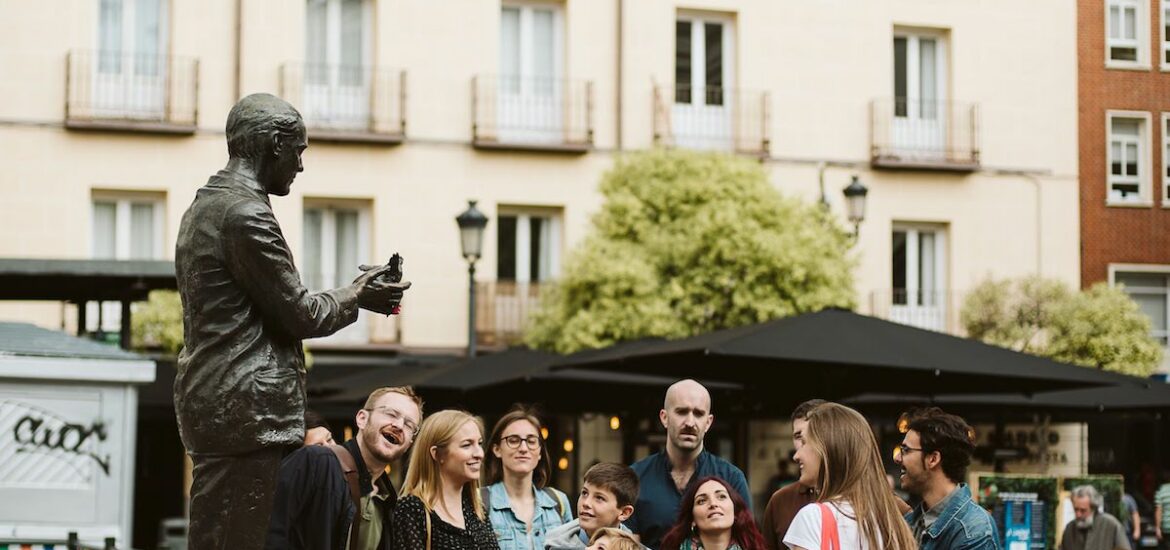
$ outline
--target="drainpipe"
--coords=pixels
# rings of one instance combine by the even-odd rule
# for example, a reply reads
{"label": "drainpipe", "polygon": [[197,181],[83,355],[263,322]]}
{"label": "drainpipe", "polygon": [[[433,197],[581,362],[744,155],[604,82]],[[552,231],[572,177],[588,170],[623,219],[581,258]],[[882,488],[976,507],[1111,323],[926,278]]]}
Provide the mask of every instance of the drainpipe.
{"label": "drainpipe", "polygon": [[233,104],[241,98],[242,88],[242,26],[243,4],[244,0],[236,0],[236,13],[234,35],[235,54],[234,67],[234,96],[232,102]]}
{"label": "drainpipe", "polygon": [[1036,251],[1036,267],[1035,271],[1038,278],[1043,276],[1043,257],[1042,234],[1043,223],[1042,212],[1042,193],[1041,182],[1036,175],[1024,173],[1023,177],[1033,185],[1035,193],[1035,229]]}
{"label": "drainpipe", "polygon": [[623,147],[623,71],[624,5],[624,0],[617,0],[616,48],[615,119],[616,125],[615,150],[621,151]]}

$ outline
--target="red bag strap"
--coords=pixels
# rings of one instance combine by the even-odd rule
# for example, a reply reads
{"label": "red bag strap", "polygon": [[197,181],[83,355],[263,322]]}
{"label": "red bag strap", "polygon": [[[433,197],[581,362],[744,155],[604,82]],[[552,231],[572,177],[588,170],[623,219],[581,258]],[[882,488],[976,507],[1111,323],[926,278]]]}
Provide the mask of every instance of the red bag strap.
{"label": "red bag strap", "polygon": [[841,550],[837,523],[834,515],[828,504],[824,503],[818,503],[821,514],[821,550]]}

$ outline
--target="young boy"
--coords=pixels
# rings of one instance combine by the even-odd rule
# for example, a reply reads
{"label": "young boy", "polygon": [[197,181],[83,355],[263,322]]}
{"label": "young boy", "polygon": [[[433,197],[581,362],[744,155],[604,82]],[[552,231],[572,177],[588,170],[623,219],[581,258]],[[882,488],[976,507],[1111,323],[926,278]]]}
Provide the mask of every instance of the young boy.
{"label": "young boy", "polygon": [[617,528],[628,531],[622,524],[634,511],[634,503],[639,491],[639,481],[635,472],[628,466],[615,463],[600,463],[590,468],[585,474],[583,486],[577,506],[578,518],[552,530],[546,536],[545,550],[586,550],[592,536],[603,528]]}

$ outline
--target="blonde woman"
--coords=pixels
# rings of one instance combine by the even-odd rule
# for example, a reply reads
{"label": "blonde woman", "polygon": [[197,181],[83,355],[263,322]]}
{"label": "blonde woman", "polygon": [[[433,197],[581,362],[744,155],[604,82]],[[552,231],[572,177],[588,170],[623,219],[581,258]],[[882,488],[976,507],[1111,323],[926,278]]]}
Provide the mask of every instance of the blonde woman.
{"label": "blonde woman", "polygon": [[783,540],[789,549],[818,550],[825,548],[838,548],[842,550],[910,550],[917,547],[908,526],[900,513],[887,483],[875,437],[866,419],[854,409],[834,403],[824,403],[812,409],[807,416],[808,424],[803,434],[805,443],[796,453],[795,459],[800,468],[800,484],[817,489],[817,502],[805,506],[797,514]]}
{"label": "blonde woman", "polygon": [[590,545],[585,550],[644,550],[643,546],[633,538],[633,535],[617,528],[602,528],[597,531],[590,540]]}
{"label": "blonde woman", "polygon": [[463,411],[445,410],[428,417],[423,423],[416,439],[400,500],[394,509],[394,532],[392,549],[397,550],[498,550],[496,539],[488,521],[480,498],[479,485],[480,472],[484,457],[482,421]]}

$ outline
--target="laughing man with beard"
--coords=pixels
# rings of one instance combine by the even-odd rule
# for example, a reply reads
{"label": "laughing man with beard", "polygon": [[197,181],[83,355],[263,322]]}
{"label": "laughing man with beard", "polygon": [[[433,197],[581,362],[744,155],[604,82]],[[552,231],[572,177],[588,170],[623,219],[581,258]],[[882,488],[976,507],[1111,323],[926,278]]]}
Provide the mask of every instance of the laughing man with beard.
{"label": "laughing man with beard", "polygon": [[318,549],[381,550],[390,548],[393,528],[392,518],[398,495],[386,473],[386,466],[406,454],[413,443],[422,421],[423,401],[410,386],[380,388],[371,393],[362,409],[356,413],[357,435],[342,445],[304,447],[291,454],[282,462],[276,497],[265,548],[269,550],[301,550]]}
{"label": "laughing man with beard", "polygon": [[905,516],[921,550],[996,550],[1000,548],[994,522],[989,513],[973,501],[969,487],[963,482],[975,448],[972,429],[960,416],[948,414],[935,407],[915,411],[908,417],[908,429],[895,460],[901,467],[901,487],[921,499],[921,503]]}
{"label": "laughing man with beard", "polygon": [[745,476],[739,468],[704,449],[704,436],[713,424],[714,416],[711,411],[711,398],[707,389],[696,381],[687,379],[677,382],[668,388],[659,418],[667,432],[667,448],[632,465],[640,481],[640,488],[633,514],[624,524],[640,538],[641,543],[651,548],[658,548],[664,534],[672,528],[677,518],[682,496],[694,481],[710,476],[717,476],[728,482],[750,507],[751,500]]}

